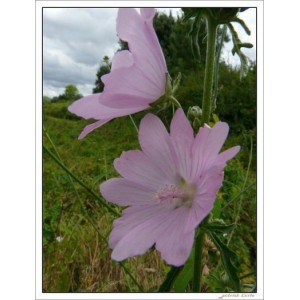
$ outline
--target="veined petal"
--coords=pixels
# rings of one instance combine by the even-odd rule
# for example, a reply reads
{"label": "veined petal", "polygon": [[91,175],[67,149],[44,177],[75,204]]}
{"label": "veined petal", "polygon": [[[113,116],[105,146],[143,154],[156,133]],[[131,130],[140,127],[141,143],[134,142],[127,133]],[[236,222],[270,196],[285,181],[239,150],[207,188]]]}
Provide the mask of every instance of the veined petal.
{"label": "veined petal", "polygon": [[155,204],[155,191],[145,183],[144,185],[130,181],[126,179],[122,178],[114,178],[104,182],[100,186],[100,191],[104,198],[108,201],[115,204],[123,206],[136,205],[144,205]]}
{"label": "veined petal", "polygon": [[223,122],[217,122],[212,128],[210,134],[208,138],[206,147],[205,152],[207,166],[213,163],[221,149],[227,137],[229,131],[229,127],[227,123]]}
{"label": "veined petal", "polygon": [[126,50],[122,50],[122,51],[117,52],[112,59],[112,61],[111,72],[117,69],[122,68],[127,68],[132,66],[134,62],[134,60],[132,55],[133,54]]}
{"label": "veined petal", "polygon": [[229,128],[228,124],[224,122],[218,122],[211,128],[206,125],[201,128],[195,139],[193,149],[194,168],[193,173],[196,178],[203,172],[212,166],[216,159],[226,139],[228,134]]}
{"label": "veined petal", "polygon": [[132,150],[130,151],[123,152],[121,156],[114,161],[114,166],[120,175],[127,179],[137,183],[144,184],[155,189],[167,182],[165,182],[165,177],[156,167],[155,169],[155,164],[151,160],[145,153],[139,150]]}
{"label": "veined petal", "polygon": [[199,129],[199,131],[194,140],[194,143],[192,147],[192,176],[196,181],[199,176],[200,173],[203,168],[202,167],[205,161],[205,149],[208,137],[210,133],[211,129],[208,125],[204,124],[204,126]]}
{"label": "veined petal", "polygon": [[69,111],[77,115],[86,119],[99,119],[97,116],[97,112],[99,109],[99,100],[102,94],[98,93],[97,94],[93,94],[82,98],[78,100],[73,102],[68,108]]}
{"label": "veined petal", "polygon": [[[117,32],[119,37],[123,40],[128,42],[129,49],[132,54],[137,65],[150,79],[154,80],[158,89],[162,92],[165,88],[166,76],[167,70],[164,58],[156,35],[152,23],[152,19],[144,19],[134,8],[120,8],[118,12],[117,23]],[[144,10],[143,15],[149,16],[149,10]]]}
{"label": "veined petal", "polygon": [[190,228],[187,228],[187,222],[189,215],[189,209],[183,208],[178,208],[169,213],[168,220],[164,225],[164,229],[158,237],[155,245],[157,250],[161,253],[161,257],[170,265],[179,266],[183,265],[189,256],[193,244],[195,231],[194,227]]}
{"label": "veined petal", "polygon": [[119,68],[115,70],[108,74],[102,76],[101,79],[105,86],[104,89],[104,93],[108,92],[111,93],[120,93],[147,98],[149,102],[157,100],[160,96],[164,94],[164,90],[157,86],[157,83],[153,81],[151,77],[148,77],[146,73],[140,70],[140,68],[135,64],[134,66],[126,68]]}
{"label": "veined petal", "polygon": [[[68,107],[69,111],[73,113],[86,119],[111,119],[122,116],[135,113],[143,110],[149,108],[148,101],[147,99],[130,95],[124,94],[119,94],[101,93],[87,96],[78,100],[74,102]],[[110,106],[104,105],[109,104]]]}
{"label": "veined petal", "polygon": [[181,175],[188,181],[192,180],[191,174],[192,166],[192,148],[194,137],[193,130],[189,122],[182,109],[178,109],[175,114],[171,122],[170,131],[171,141],[172,141],[177,158],[177,167]]}
{"label": "veined petal", "polygon": [[209,213],[212,209],[216,198],[217,193],[222,184],[224,176],[223,172],[223,168],[219,166],[215,166],[205,172],[199,179],[197,185],[197,192],[194,199],[193,204],[189,212],[188,227],[195,227],[199,225],[202,221]]}
{"label": "veined petal", "polygon": [[125,215],[115,221],[113,227],[110,237],[109,244],[112,249],[113,247],[112,258],[118,261],[121,261],[132,256],[144,254],[155,242],[157,237],[164,229],[164,224],[168,218],[168,211],[159,205],[152,205],[154,206],[136,207],[130,207],[125,210]]}
{"label": "veined petal", "polygon": [[176,162],[176,156],[174,152],[173,146],[171,142],[170,137],[164,125],[159,118],[152,114],[147,114],[141,121],[140,125],[139,134],[139,138],[140,144],[144,153],[150,158],[154,165],[158,170],[164,174],[165,178],[171,182],[175,182],[177,177]]}
{"label": "veined petal", "polygon": [[[207,195],[211,195],[215,197],[217,192],[221,186],[223,181],[224,176],[223,167],[225,166],[218,165],[214,165],[203,174],[199,179],[197,185],[197,195],[195,196]],[[212,202],[215,201],[213,197]]]}

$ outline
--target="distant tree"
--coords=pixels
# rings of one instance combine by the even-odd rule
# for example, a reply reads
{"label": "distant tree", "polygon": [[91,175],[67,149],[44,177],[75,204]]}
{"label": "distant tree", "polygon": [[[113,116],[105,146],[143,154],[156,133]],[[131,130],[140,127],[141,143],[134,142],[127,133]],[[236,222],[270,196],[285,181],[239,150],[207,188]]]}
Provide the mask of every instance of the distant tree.
{"label": "distant tree", "polygon": [[80,98],[82,96],[79,93],[78,88],[74,85],[70,84],[65,87],[65,89],[64,94],[62,96],[67,100],[76,100]]}
{"label": "distant tree", "polygon": [[99,93],[103,91],[104,87],[104,85],[101,79],[102,76],[109,73],[111,68],[111,64],[110,60],[108,56],[104,56],[102,60],[102,62],[96,74],[96,77],[95,86],[93,89],[93,93]]}

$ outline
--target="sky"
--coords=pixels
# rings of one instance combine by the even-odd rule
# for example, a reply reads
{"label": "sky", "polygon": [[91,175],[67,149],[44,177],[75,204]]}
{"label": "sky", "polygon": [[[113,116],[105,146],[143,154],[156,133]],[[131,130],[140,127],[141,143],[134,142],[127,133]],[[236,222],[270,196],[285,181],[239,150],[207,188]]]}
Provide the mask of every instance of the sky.
{"label": "sky", "polygon": [[[63,93],[66,85],[71,84],[76,85],[79,91],[83,95],[91,94],[96,78],[96,73],[101,63],[102,59],[105,55],[112,57],[119,47],[116,31],[116,24],[117,8],[43,8],[43,95],[53,97]],[[239,24],[234,24],[242,42],[250,42],[255,46],[251,49],[242,48],[244,52],[251,60],[255,60],[256,54],[256,9],[248,9],[239,15],[246,23],[251,31],[250,37],[246,34]],[[239,57],[231,55],[232,43],[227,43],[223,51],[223,59],[228,63],[235,65],[239,65]],[[158,11],[167,13],[171,10],[173,15],[181,14],[181,8],[158,8]]]}

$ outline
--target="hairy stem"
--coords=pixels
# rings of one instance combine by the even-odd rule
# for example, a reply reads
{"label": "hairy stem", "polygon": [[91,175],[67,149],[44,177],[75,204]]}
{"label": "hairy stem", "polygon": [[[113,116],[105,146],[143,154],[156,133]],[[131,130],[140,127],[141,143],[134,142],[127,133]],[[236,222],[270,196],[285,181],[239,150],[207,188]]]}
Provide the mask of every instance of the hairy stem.
{"label": "hairy stem", "polygon": [[205,72],[204,85],[202,105],[202,112],[201,125],[209,122],[211,112],[212,96],[213,87],[215,56],[216,40],[217,24],[212,18],[209,14],[206,15],[207,33],[207,42],[206,59]]}

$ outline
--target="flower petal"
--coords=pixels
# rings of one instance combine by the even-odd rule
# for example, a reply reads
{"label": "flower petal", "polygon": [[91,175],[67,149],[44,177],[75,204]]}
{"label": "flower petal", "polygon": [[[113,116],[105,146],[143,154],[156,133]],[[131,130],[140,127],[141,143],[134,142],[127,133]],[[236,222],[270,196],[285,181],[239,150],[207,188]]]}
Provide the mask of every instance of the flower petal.
{"label": "flower petal", "polygon": [[182,109],[178,109],[175,114],[172,120],[170,128],[170,132],[171,140],[174,146],[174,148],[177,158],[177,167],[181,175],[188,181],[192,180],[191,176],[192,162],[192,147],[194,139],[193,129],[192,128]]}
{"label": "flower petal", "polygon": [[122,68],[127,68],[132,66],[134,62],[133,56],[131,55],[133,54],[126,50],[122,50],[117,52],[112,59],[111,72],[117,69]]}
{"label": "flower petal", "polygon": [[143,185],[146,185],[154,189],[158,189],[164,182],[165,184],[165,178],[163,174],[155,167],[155,165],[152,160],[141,151],[139,150],[132,150],[130,151],[124,151],[121,156],[114,161],[114,166],[120,175],[129,180]]}
{"label": "flower petal", "polygon": [[195,231],[194,227],[190,228],[187,228],[187,222],[189,209],[185,208],[178,208],[169,213],[168,220],[164,225],[163,228],[164,229],[161,233],[156,242],[156,249],[161,253],[161,257],[170,265],[179,266],[183,265],[189,256],[193,244]]}
{"label": "flower petal", "polygon": [[101,93],[87,96],[76,101],[71,104],[68,108],[69,111],[73,113],[86,119],[112,119],[118,117],[123,116],[137,112],[148,108],[147,99],[124,94],[119,94]]}
{"label": "flower petal", "polygon": [[95,129],[100,127],[111,120],[112,119],[103,119],[105,120],[100,120],[92,124],[86,126],[79,136],[78,139],[82,139],[83,138],[88,134]]}
{"label": "flower petal", "polygon": [[237,146],[230,148],[226,150],[219,154],[216,160],[215,164],[223,164],[225,167],[226,162],[234,157],[240,150],[240,146]]}
{"label": "flower petal", "polygon": [[216,198],[217,193],[222,184],[224,176],[223,172],[223,168],[219,166],[215,166],[205,172],[199,179],[197,186],[197,192],[194,200],[193,205],[190,210],[188,222],[188,227],[196,227],[209,213],[212,209]]}
{"label": "flower petal", "polygon": [[224,122],[217,122],[212,129],[206,125],[201,128],[195,139],[193,147],[193,155],[194,164],[193,176],[197,177],[211,167],[214,163],[226,139],[228,134],[229,128],[228,124]]}
{"label": "flower petal", "polygon": [[133,182],[123,178],[114,178],[104,182],[100,186],[100,191],[104,198],[108,201],[115,204],[123,206],[136,205],[155,204],[155,191],[148,186]]}
{"label": "flower petal", "polygon": [[154,80],[156,88],[159,91],[163,94],[165,89],[166,76],[167,70],[164,57],[152,24],[152,19],[145,20],[144,17],[147,16],[153,15],[153,9],[143,10],[143,11],[143,18],[135,9],[131,8],[120,8],[118,12],[117,23],[117,32],[119,37],[123,40],[128,42],[129,50],[133,55],[136,64],[143,73],[146,74],[149,79]]}
{"label": "flower petal", "polygon": [[140,144],[144,153],[150,158],[156,168],[164,175],[167,181],[174,183],[178,175],[177,173],[175,161],[176,157],[169,135],[164,125],[159,118],[152,114],[147,114],[141,121],[139,131],[139,138]]}
{"label": "flower petal", "polygon": [[132,256],[144,254],[155,242],[158,235],[163,229],[162,225],[166,222],[168,214],[168,210],[163,208],[161,205],[150,205],[152,206],[136,207],[131,207],[124,210],[121,218],[115,220],[109,242],[110,247],[113,248],[112,257],[114,260],[121,261]]}
{"label": "flower petal", "polygon": [[153,81],[151,77],[147,76],[145,72],[141,71],[139,67],[135,64],[134,66],[126,68],[120,68],[115,70],[108,74],[102,75],[101,79],[105,86],[104,88],[104,92],[116,93],[120,93],[147,98],[148,102],[154,101],[164,94],[164,89],[157,88],[157,83]]}

